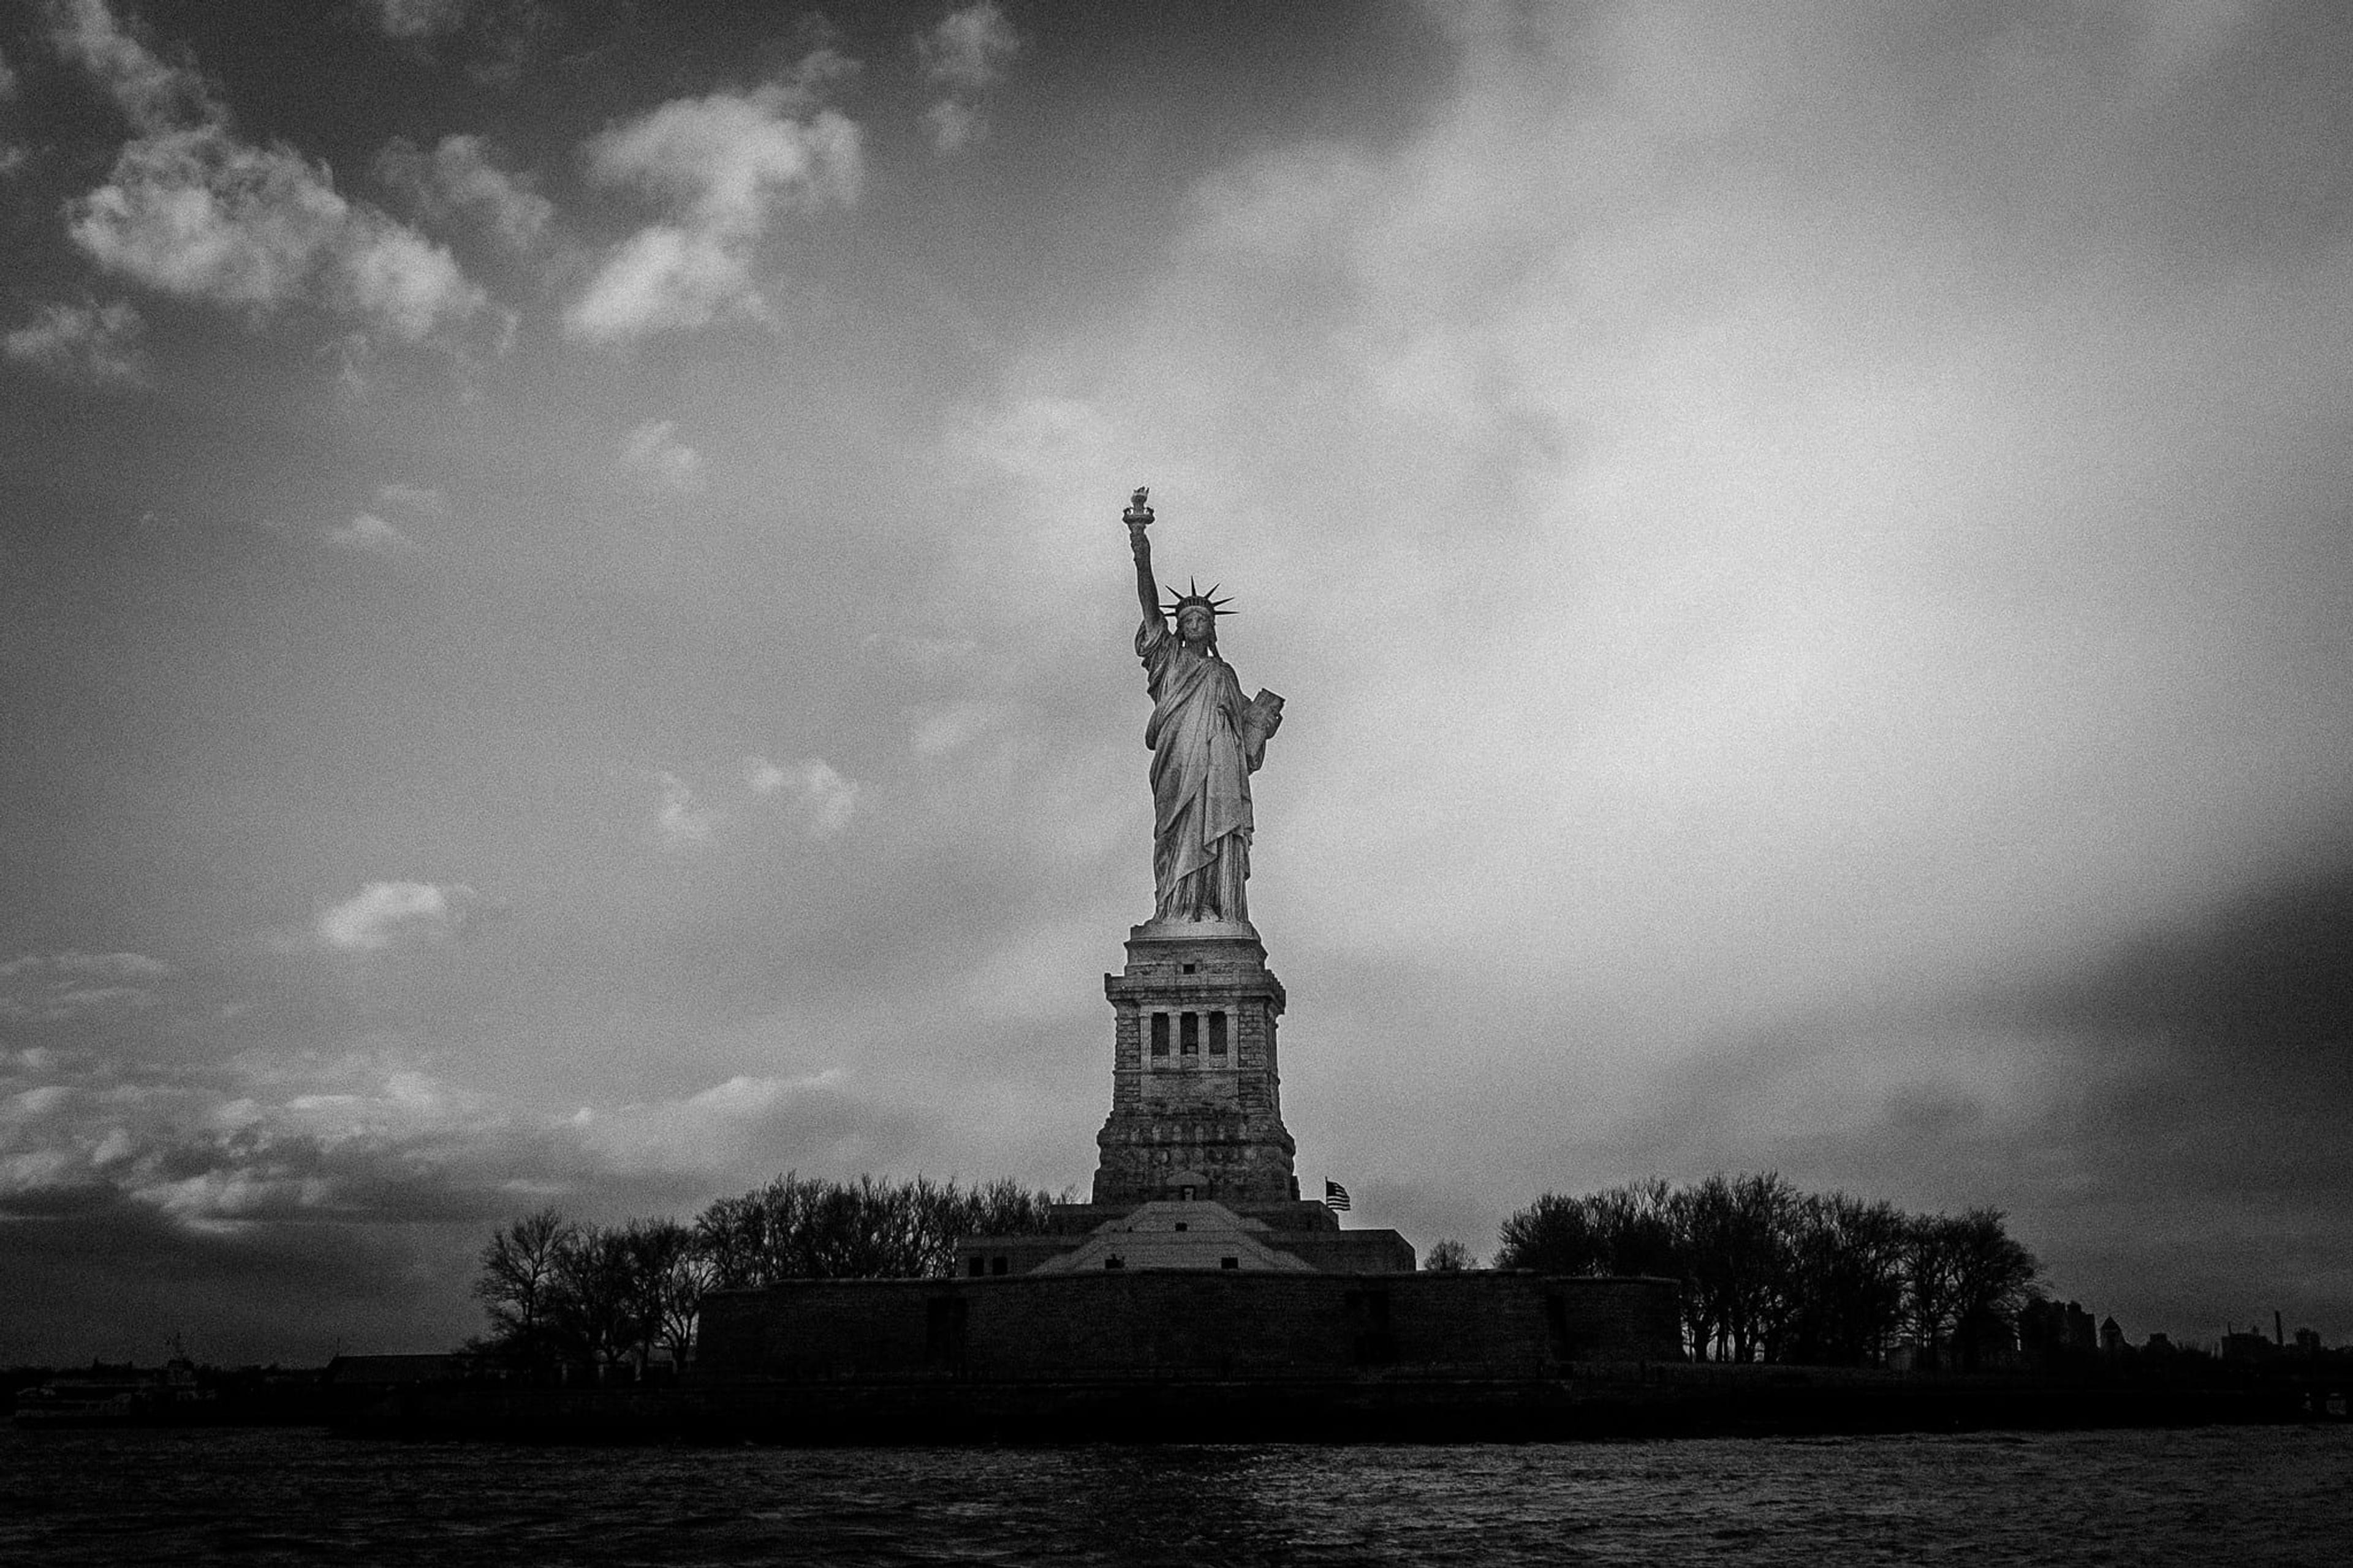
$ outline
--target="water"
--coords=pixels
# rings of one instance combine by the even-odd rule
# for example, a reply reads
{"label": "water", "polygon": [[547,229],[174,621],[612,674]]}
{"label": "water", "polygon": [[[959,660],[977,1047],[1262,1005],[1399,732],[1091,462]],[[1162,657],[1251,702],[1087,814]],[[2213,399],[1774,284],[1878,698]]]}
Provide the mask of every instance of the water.
{"label": "water", "polygon": [[301,1430],[0,1433],[0,1563],[11,1564],[1659,1564],[2026,1563],[2337,1564],[2353,1559],[2353,1428],[2334,1426],[1454,1447],[1229,1447],[876,1450],[706,1449],[572,1450],[347,1441]]}

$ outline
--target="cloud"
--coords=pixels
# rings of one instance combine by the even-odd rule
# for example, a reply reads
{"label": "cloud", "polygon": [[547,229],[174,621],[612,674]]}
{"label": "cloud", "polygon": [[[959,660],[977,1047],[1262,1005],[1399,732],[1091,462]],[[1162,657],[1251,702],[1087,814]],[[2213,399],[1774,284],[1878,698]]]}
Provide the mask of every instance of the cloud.
{"label": "cloud", "polygon": [[237,310],[259,321],[306,297],[409,343],[474,319],[489,302],[446,250],[372,207],[350,202],[335,191],[329,174],[288,147],[258,147],[233,135],[227,112],[192,68],[167,65],[117,24],[103,0],[79,0],[59,21],[59,47],[105,86],[141,132],[121,149],[108,183],[68,204],[68,235],[99,267],[176,297]]}
{"label": "cloud", "polygon": [[640,231],[613,251],[587,289],[566,310],[564,327],[571,336],[606,346],[625,343],[662,331],[695,330],[727,312],[758,317],[765,308],[751,279],[749,255],[735,239],[668,225],[654,225]]}
{"label": "cloud", "polygon": [[855,202],[863,176],[859,127],[836,110],[807,109],[807,89],[798,83],[771,83],[744,94],[717,93],[700,100],[676,100],[588,142],[589,175],[599,184],[638,191],[662,204],[666,216],[617,247],[565,314],[565,331],[577,339],[604,345],[624,344],[659,331],[696,329],[723,315],[764,316],[766,308],[752,275],[756,248],[779,216]]}
{"label": "cloud", "polygon": [[382,354],[374,340],[366,331],[353,331],[341,333],[319,350],[317,357],[335,366],[334,384],[337,397],[350,404],[366,401],[371,390],[370,374]]}
{"label": "cloud", "polygon": [[832,110],[799,118],[800,94],[796,89],[773,84],[742,95],[717,93],[703,99],[672,100],[639,119],[593,138],[587,147],[591,177],[607,184],[633,188],[665,201],[678,220],[699,230],[725,235],[755,235],[777,214],[855,201],[862,175],[857,127]]}
{"label": "cloud", "polygon": [[180,297],[267,311],[275,310],[300,295],[350,216],[348,205],[308,163],[286,149],[259,149],[237,142],[216,125],[203,125],[142,137],[124,146],[109,184],[70,204],[69,231],[76,243],[102,267]]}
{"label": "cloud", "polygon": [[655,775],[662,792],[656,819],[657,831],[668,842],[678,845],[700,844],[710,840],[723,818],[720,810],[701,804],[687,783],[672,773],[663,772]]}
{"label": "cloud", "polygon": [[951,13],[919,40],[919,50],[929,79],[948,89],[976,93],[996,84],[1022,46],[1019,37],[995,0],[983,1]]}
{"label": "cloud", "polygon": [[398,554],[417,549],[416,542],[399,528],[375,512],[361,512],[348,523],[326,530],[324,536],[331,544],[340,548],[378,554]]}
{"label": "cloud", "polygon": [[439,520],[448,515],[447,496],[438,489],[390,482],[378,486],[369,507],[356,513],[349,522],[322,531],[328,543],[339,549],[385,556],[405,555],[420,548],[417,538],[385,514],[393,513],[409,521],[412,526],[421,520]]}
{"label": "cloud", "polygon": [[153,370],[142,344],[145,323],[137,310],[125,301],[100,304],[52,304],[42,307],[37,321],[7,332],[4,345],[9,358],[36,365],[60,377],[115,390],[152,385]]}
{"label": "cloud", "polygon": [[1112,461],[1125,435],[1102,400],[1024,388],[992,404],[966,410],[948,433],[948,446],[959,467],[979,464],[1033,484],[1043,485],[1078,470],[1099,471]]}
{"label": "cloud", "polygon": [[699,492],[706,484],[705,463],[701,453],[677,437],[675,421],[659,420],[640,424],[626,437],[618,460],[621,467],[649,487],[681,494]]}
{"label": "cloud", "polygon": [[219,1234],[263,1221],[469,1216],[491,1212],[486,1193],[464,1194],[513,1157],[500,1146],[530,1143],[512,1115],[392,1054],[368,1051],[274,1066],[248,1058],[192,1063],[174,1059],[137,1067],[85,1051],[60,1051],[37,1068],[0,1068],[0,1211],[22,1217],[69,1194],[112,1194],[189,1229]]}
{"label": "cloud", "polygon": [[923,115],[923,123],[932,134],[935,150],[942,155],[954,154],[983,138],[987,131],[987,121],[973,106],[957,100],[942,100],[928,107]]}
{"label": "cloud", "polygon": [[596,1158],[618,1171],[675,1172],[683,1169],[720,1172],[773,1160],[777,1148],[792,1147],[795,1160],[820,1165],[849,1165],[878,1130],[871,1110],[844,1092],[845,1074],[832,1068],[800,1078],[739,1075],[681,1099],[623,1104],[603,1110],[583,1107],[566,1127]]}
{"label": "cloud", "polygon": [[119,23],[106,0],[67,0],[52,9],[52,37],[61,55],[94,77],[133,123],[144,130],[159,130],[175,123],[217,118],[221,111],[202,77],[191,67],[166,63]]}
{"label": "cloud", "polygon": [[754,795],[790,805],[798,814],[807,832],[818,837],[832,837],[845,829],[859,807],[860,786],[819,758],[809,758],[790,765],[781,765],[757,755],[746,759],[744,778]]}
{"label": "cloud", "polygon": [[396,138],[382,150],[375,163],[378,178],[407,195],[427,220],[438,223],[459,215],[479,223],[510,251],[525,254],[537,245],[554,215],[554,204],[536,191],[528,179],[498,168],[484,137],[452,133],[443,138],[429,155],[406,138]]}
{"label": "cloud", "polygon": [[272,1062],[252,1053],[195,1063],[174,1057],[132,1070],[87,1051],[52,1051],[37,1068],[0,1058],[0,1215],[12,1223],[126,1202],[195,1236],[237,1237],[273,1224],[353,1228],[455,1222],[467,1226],[447,1241],[454,1259],[470,1258],[490,1225],[553,1198],[658,1182],[676,1200],[723,1172],[729,1180],[770,1169],[781,1148],[801,1167],[848,1168],[905,1121],[854,1098],[839,1068],[792,1077],[743,1074],[685,1095],[554,1111],[525,1108],[459,1085],[398,1048],[366,1047]]}
{"label": "cloud", "polygon": [[18,85],[18,75],[7,61],[5,53],[0,53],[0,101],[5,101],[15,97]]}
{"label": "cloud", "polygon": [[[546,0],[358,0],[380,34],[416,58],[439,65],[455,60],[475,83],[502,87],[513,84],[537,53],[539,45],[582,21],[581,7],[556,5]],[[440,48],[445,40],[457,40],[455,48]]]}
{"label": "cloud", "polygon": [[965,700],[931,706],[919,711],[908,745],[916,755],[928,759],[938,759],[961,750],[1004,719],[1004,710],[999,704],[976,700]]}
{"label": "cloud", "polygon": [[1010,62],[1021,50],[1022,40],[995,0],[985,0],[954,12],[917,39],[917,48],[927,79],[948,93],[927,108],[923,120],[933,134],[935,150],[943,155],[954,154],[986,135],[988,124],[972,100],[997,83]]}
{"label": "cloud", "polygon": [[[810,838],[828,839],[843,832],[859,809],[861,792],[858,784],[817,757],[783,765],[755,754],[744,759],[739,773],[742,789],[769,814],[780,812]],[[669,845],[684,847],[707,844],[741,816],[739,811],[707,803],[685,778],[665,770],[653,775],[660,792],[654,826],[659,837]]]}
{"label": "cloud", "polygon": [[47,957],[28,954],[0,963],[0,979],[47,969],[64,974],[122,979],[153,980],[172,974],[171,967],[147,956],[125,952],[98,953],[67,951]]}
{"label": "cloud", "polygon": [[456,31],[466,23],[470,0],[361,0],[386,37],[407,40],[421,39]]}
{"label": "cloud", "polygon": [[470,1089],[398,1047],[191,1058],[184,1043],[145,1065],[72,1048],[0,1054],[0,1222],[7,1231],[11,1310],[0,1326],[0,1357],[12,1362],[76,1360],[132,1342],[149,1357],[156,1324],[185,1326],[206,1360],[322,1360],[340,1348],[447,1346],[482,1326],[467,1289],[481,1244],[495,1226],[548,1203],[586,1220],[691,1210],[720,1190],[739,1190],[786,1165],[848,1174],[900,1154],[914,1136],[910,1118],[858,1096],[839,1070],[738,1076],[682,1093],[554,1111]]}
{"label": "cloud", "polygon": [[131,952],[94,953],[68,951],[47,955],[26,954],[0,963],[0,1020],[20,1024],[54,1024],[126,1008],[149,1006],[156,1001],[155,983],[170,978],[175,972],[156,960]]}
{"label": "cloud", "polygon": [[388,482],[379,486],[375,495],[374,505],[378,510],[397,510],[414,515],[436,518],[447,517],[448,510],[447,495],[438,488],[415,486],[397,482]]}
{"label": "cloud", "polygon": [[488,305],[488,295],[467,279],[448,251],[373,209],[353,206],[333,247],[326,274],[328,301],[339,310],[357,315],[407,342],[418,342],[444,323],[456,324],[473,318]]}
{"label": "cloud", "polygon": [[410,881],[379,881],[367,884],[358,894],[321,912],[311,929],[317,944],[330,951],[353,953],[380,952],[392,947],[446,938],[460,929],[479,895],[465,884],[438,884]]}

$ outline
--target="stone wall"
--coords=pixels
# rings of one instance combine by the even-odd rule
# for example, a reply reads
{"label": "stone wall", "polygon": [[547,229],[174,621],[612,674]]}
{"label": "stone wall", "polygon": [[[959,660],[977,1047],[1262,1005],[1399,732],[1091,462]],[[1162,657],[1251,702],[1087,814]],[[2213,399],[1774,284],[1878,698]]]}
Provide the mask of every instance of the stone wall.
{"label": "stone wall", "polygon": [[1276,1233],[1268,1238],[1269,1244],[1297,1258],[1320,1272],[1355,1275],[1411,1273],[1417,1264],[1413,1247],[1395,1229],[1353,1228],[1316,1232]]}
{"label": "stone wall", "polygon": [[1386,1369],[1421,1376],[1515,1377],[1556,1375],[1571,1362],[1681,1359],[1673,1284],[1654,1279],[1566,1279],[1514,1273],[1355,1275],[1140,1272],[928,1280],[804,1281],[762,1290],[714,1292],[704,1300],[699,1376],[802,1380],[1345,1377]]}

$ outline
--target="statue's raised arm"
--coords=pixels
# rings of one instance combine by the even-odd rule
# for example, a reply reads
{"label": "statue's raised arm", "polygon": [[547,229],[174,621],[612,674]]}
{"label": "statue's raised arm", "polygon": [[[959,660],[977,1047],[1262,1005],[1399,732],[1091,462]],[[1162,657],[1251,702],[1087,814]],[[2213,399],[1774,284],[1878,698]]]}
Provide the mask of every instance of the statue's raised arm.
{"label": "statue's raised arm", "polygon": [[1154,710],[1144,738],[1154,754],[1155,921],[1248,923],[1246,892],[1253,821],[1249,775],[1261,766],[1266,742],[1281,722],[1282,698],[1266,690],[1246,702],[1235,674],[1219,652],[1215,622],[1226,612],[1214,586],[1204,595],[1193,580],[1165,611],[1159,598],[1146,531],[1154,517],[1145,489],[1138,487],[1124,515],[1136,566],[1141,621],[1134,648],[1145,668]]}
{"label": "statue's raised arm", "polygon": [[1150,545],[1146,531],[1155,515],[1147,503],[1148,487],[1139,486],[1134,492],[1130,505],[1124,516],[1130,536],[1132,552],[1135,563],[1138,596],[1144,620],[1156,620],[1161,617],[1156,583],[1153,574]]}

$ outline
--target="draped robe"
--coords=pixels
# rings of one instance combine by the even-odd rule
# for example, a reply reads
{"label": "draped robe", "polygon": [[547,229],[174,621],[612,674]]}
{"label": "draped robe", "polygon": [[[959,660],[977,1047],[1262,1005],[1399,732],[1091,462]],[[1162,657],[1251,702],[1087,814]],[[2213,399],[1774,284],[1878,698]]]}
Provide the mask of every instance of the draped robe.
{"label": "draped robe", "polygon": [[1264,735],[1250,719],[1235,672],[1213,650],[1189,647],[1156,616],[1142,621],[1135,642],[1155,706],[1145,741],[1154,753],[1150,774],[1155,805],[1155,920],[1247,921],[1245,890],[1253,824],[1249,776],[1262,762]]}

